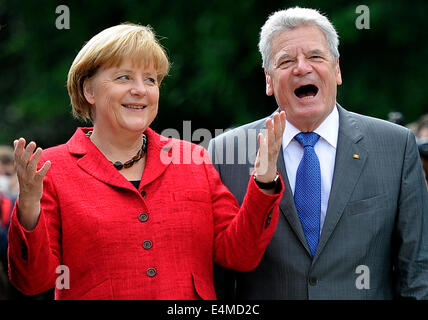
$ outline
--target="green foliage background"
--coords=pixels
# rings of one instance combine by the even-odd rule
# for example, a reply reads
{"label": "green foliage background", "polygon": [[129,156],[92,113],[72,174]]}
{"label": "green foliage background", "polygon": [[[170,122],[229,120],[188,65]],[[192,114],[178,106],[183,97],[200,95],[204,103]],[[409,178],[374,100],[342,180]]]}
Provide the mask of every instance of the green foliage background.
{"label": "green foliage background", "polygon": [[[355,1],[333,0],[325,1],[221,0],[211,1],[189,0],[185,1],[155,0],[141,1],[133,0],[55,1],[51,0],[37,1],[1,0],[0,8],[0,144],[12,144],[13,139],[22,136],[34,140],[43,148],[67,141],[77,126],[86,125],[73,119],[66,87],[66,76],[74,57],[86,41],[104,28],[127,21],[152,26],[167,49],[172,65],[171,73],[162,83],[159,114],[152,127],[160,132],[169,127],[182,132],[183,120],[192,120],[192,130],[208,127],[214,135],[214,129],[239,125],[268,115],[276,109],[274,98],[266,96],[263,71],[257,47],[259,30],[270,13],[280,9],[297,5],[316,8],[327,14],[337,28],[340,38],[341,65],[343,84],[338,90],[338,102],[349,110],[385,119],[389,111],[403,112],[406,122],[414,121],[428,111],[425,85],[427,77],[428,31],[425,21],[428,10],[428,2],[399,0],[387,1]],[[55,21],[59,15],[54,12],[58,5],[67,5],[70,10],[70,30],[57,30]],[[357,17],[356,6],[366,4],[370,10],[370,30],[358,30],[355,25]]]}

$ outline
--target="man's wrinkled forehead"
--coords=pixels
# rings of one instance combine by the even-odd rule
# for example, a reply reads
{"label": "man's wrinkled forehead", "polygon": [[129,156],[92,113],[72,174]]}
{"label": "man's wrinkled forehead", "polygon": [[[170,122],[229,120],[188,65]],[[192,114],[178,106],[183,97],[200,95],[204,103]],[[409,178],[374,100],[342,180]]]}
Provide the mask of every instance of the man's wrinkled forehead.
{"label": "man's wrinkled forehead", "polygon": [[310,25],[305,25],[294,28],[276,31],[272,36],[271,41],[271,61],[275,62],[278,58],[291,57],[296,56],[299,50],[306,54],[313,54],[332,55],[328,47],[327,42],[323,33],[318,27]]}

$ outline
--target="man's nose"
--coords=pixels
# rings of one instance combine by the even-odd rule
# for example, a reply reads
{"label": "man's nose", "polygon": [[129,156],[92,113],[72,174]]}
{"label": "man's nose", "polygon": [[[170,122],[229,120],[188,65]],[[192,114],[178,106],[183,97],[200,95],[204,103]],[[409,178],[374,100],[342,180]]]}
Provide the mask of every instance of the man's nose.
{"label": "man's nose", "polygon": [[294,75],[299,76],[305,75],[311,72],[312,71],[312,67],[308,60],[304,57],[299,57],[297,60],[297,62],[294,67],[293,72]]}

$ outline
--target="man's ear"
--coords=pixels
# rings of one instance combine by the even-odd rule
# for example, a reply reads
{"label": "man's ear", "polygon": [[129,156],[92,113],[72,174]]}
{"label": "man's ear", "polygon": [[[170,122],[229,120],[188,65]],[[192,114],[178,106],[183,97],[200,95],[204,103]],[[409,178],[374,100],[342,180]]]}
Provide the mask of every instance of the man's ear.
{"label": "man's ear", "polygon": [[266,94],[269,96],[273,95],[274,92],[273,87],[272,79],[270,75],[269,75],[267,70],[263,71],[265,72],[266,88]]}
{"label": "man's ear", "polygon": [[336,61],[336,81],[337,85],[341,85],[342,84],[342,80],[340,67],[339,62],[339,57]]}
{"label": "man's ear", "polygon": [[90,79],[85,79],[83,85],[83,92],[85,97],[89,104],[94,104],[95,102],[94,90],[92,82]]}

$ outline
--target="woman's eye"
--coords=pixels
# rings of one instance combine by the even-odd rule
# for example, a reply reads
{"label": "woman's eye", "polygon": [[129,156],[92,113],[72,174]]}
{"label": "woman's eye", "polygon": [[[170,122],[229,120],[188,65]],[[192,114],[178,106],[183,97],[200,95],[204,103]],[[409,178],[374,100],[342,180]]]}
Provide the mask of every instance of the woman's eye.
{"label": "woman's eye", "polygon": [[122,75],[117,78],[119,80],[128,80],[131,78],[127,75]]}
{"label": "woman's eye", "polygon": [[147,77],[146,80],[148,82],[154,84],[156,84],[156,79],[151,77]]}

